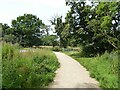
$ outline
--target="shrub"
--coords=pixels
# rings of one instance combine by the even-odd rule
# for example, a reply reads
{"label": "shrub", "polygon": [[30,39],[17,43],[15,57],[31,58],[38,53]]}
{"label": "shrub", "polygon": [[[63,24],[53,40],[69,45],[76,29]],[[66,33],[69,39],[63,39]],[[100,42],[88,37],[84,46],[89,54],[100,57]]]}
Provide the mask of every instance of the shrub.
{"label": "shrub", "polygon": [[96,51],[95,51],[93,46],[87,46],[83,47],[81,52],[80,52],[82,57],[94,57],[96,55]]}
{"label": "shrub", "polygon": [[62,48],[58,47],[60,46],[56,46],[51,49],[54,51],[62,51]]}

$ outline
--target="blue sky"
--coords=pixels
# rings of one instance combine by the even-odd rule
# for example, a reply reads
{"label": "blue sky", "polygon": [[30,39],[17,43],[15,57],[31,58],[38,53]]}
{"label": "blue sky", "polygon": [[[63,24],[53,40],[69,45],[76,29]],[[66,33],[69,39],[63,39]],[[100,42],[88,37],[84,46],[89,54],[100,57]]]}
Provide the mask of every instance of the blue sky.
{"label": "blue sky", "polygon": [[25,13],[36,15],[38,16],[36,17],[39,17],[45,24],[50,25],[50,22],[47,20],[49,20],[57,14],[60,15],[62,15],[64,18],[69,9],[69,7],[65,5],[65,0],[0,0],[0,23],[8,23],[6,24],[11,25],[11,20],[15,19],[19,16],[24,14]]}

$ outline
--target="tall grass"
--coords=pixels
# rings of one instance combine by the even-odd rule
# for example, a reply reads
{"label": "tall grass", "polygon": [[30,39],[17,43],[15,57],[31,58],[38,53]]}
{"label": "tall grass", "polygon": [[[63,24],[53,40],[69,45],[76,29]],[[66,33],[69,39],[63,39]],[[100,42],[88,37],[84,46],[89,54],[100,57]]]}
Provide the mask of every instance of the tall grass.
{"label": "tall grass", "polygon": [[2,43],[0,41],[0,88],[2,88]]}
{"label": "tall grass", "polygon": [[3,75],[2,79],[3,79],[2,83],[3,88],[42,88],[48,85],[49,85],[50,82],[52,82],[55,75],[55,72],[56,70],[59,66],[59,64],[55,55],[50,50],[46,49],[33,49],[28,50],[25,52],[20,52],[20,50],[18,46],[14,46],[11,44],[6,44],[6,42],[3,46],[2,53],[3,51],[2,57],[3,55],[2,61],[3,59]]}
{"label": "tall grass", "polygon": [[102,56],[98,56],[93,58],[85,58],[81,57],[79,53],[73,53],[67,52],[67,54],[71,56],[79,62],[90,72],[90,76],[97,79],[99,81],[100,85],[100,87],[105,88],[118,88],[118,80],[119,82],[118,77],[118,71],[119,73],[118,67],[119,69],[118,62],[118,52],[120,51],[114,51],[110,53],[105,52]]}

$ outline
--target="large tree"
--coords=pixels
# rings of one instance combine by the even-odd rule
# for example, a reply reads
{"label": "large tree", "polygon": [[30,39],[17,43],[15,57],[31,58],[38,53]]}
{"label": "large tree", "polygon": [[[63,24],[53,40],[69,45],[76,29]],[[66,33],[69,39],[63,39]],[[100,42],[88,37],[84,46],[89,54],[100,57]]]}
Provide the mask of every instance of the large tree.
{"label": "large tree", "polygon": [[12,20],[12,32],[13,30],[12,34],[14,34],[17,38],[17,42],[24,46],[28,46],[39,45],[39,38],[43,32],[43,30],[42,30],[44,25],[42,21],[43,20],[40,20],[37,16],[30,14],[25,14],[22,16],[17,17],[17,18],[16,20]]}
{"label": "large tree", "polygon": [[[94,54],[106,52],[104,51],[110,51],[114,49],[118,49],[120,38],[120,30],[117,29],[117,28],[119,21],[119,13],[120,7],[119,9],[120,2],[103,2],[97,3],[97,4],[93,2],[92,5],[86,5],[85,1],[83,2],[82,2],[79,0],[74,0],[74,2],[66,2],[66,4],[70,6],[70,11],[67,13],[66,18],[66,24],[65,26],[67,27],[66,34],[64,31],[64,35],[68,36],[68,38],[75,39],[74,43],[75,42],[83,46],[83,51],[84,51],[90,55],[93,56]],[[113,23],[114,22],[116,23]]]}

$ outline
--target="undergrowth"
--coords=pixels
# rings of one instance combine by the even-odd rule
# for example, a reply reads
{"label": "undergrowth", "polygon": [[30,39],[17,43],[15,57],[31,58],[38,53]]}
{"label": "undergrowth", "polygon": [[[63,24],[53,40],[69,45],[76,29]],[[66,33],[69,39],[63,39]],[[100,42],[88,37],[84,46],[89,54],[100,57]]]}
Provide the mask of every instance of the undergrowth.
{"label": "undergrowth", "polygon": [[42,88],[48,86],[50,82],[52,82],[55,75],[55,72],[56,70],[59,66],[59,64],[55,55],[50,50],[46,49],[33,49],[28,50],[25,52],[20,52],[20,50],[19,46],[17,46],[10,44],[5,43],[3,44],[2,53],[2,64],[3,62],[2,71],[2,87],[5,88]]}

